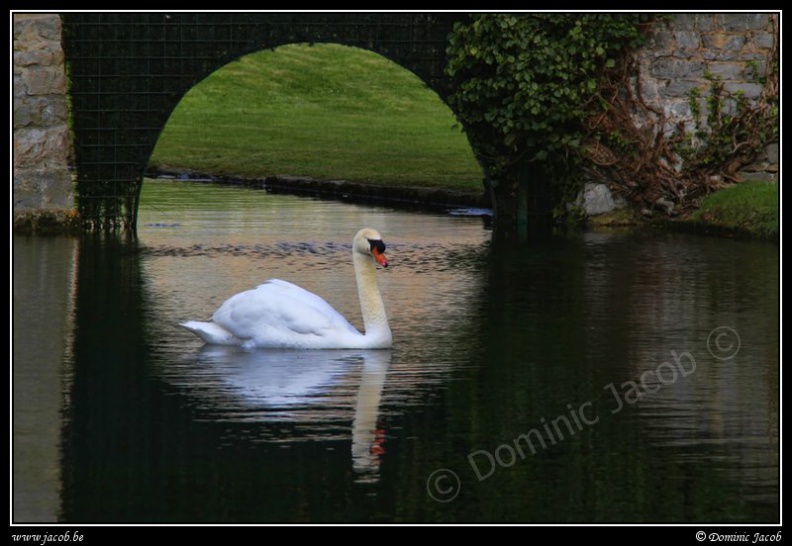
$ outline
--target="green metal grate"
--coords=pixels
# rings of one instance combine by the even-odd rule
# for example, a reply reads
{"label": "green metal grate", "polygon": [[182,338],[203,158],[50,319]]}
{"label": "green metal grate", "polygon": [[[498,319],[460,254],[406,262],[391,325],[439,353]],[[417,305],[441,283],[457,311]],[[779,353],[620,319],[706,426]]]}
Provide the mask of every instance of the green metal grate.
{"label": "green metal grate", "polygon": [[135,229],[138,201],[144,173],[156,141],[173,109],[188,90],[216,69],[245,54],[286,44],[328,42],[360,47],[379,53],[415,73],[445,100],[448,90],[444,74],[446,39],[455,21],[464,18],[465,14],[425,13],[68,13],[63,15],[64,47],[70,84],[77,179],[78,209],[87,227]]}

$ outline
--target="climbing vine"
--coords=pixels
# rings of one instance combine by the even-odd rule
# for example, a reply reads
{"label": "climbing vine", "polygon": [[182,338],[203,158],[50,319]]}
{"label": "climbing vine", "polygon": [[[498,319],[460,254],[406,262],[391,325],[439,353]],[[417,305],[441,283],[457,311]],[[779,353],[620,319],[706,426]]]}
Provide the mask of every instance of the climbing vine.
{"label": "climbing vine", "polygon": [[507,181],[514,166],[526,162],[563,186],[571,180],[581,180],[574,175],[580,167],[580,149],[586,135],[584,121],[603,108],[598,93],[602,71],[615,68],[624,54],[639,43],[641,16],[637,14],[545,14],[480,14],[463,23],[456,23],[449,42],[447,71],[454,89],[448,101],[468,133],[474,150],[494,185]]}

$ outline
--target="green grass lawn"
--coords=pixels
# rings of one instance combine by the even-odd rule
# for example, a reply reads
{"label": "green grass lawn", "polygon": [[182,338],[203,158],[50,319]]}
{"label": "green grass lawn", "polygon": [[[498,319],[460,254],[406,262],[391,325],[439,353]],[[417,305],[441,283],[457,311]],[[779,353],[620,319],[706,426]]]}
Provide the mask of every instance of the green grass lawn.
{"label": "green grass lawn", "polygon": [[746,182],[718,191],[706,197],[702,202],[700,208],[691,215],[691,220],[704,224],[726,229],[736,229],[763,238],[777,238],[779,234],[779,185],[775,184],[759,182]]}
{"label": "green grass lawn", "polygon": [[270,175],[306,176],[321,179],[476,190],[482,189],[482,174],[465,137],[448,107],[415,75],[383,57],[361,49],[331,44],[298,44],[250,54],[219,69],[189,91],[172,114],[153,153],[149,166],[165,169],[187,169],[211,174],[245,177],[262,177]]}

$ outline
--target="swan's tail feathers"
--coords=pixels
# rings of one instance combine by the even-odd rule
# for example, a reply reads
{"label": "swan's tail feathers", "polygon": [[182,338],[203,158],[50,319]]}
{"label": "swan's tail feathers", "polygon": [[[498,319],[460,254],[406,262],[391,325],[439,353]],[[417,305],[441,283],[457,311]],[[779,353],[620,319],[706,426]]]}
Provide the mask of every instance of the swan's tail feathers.
{"label": "swan's tail feathers", "polygon": [[240,341],[230,332],[213,322],[188,321],[180,324],[184,328],[192,332],[204,340],[207,344],[224,345],[237,345]]}

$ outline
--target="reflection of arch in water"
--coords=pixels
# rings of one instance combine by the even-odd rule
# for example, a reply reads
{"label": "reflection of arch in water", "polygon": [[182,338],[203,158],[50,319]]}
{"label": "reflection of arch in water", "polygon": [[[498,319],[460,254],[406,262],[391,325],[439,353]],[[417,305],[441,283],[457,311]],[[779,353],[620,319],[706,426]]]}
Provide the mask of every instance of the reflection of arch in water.
{"label": "reflection of arch in water", "polygon": [[380,403],[391,356],[389,350],[353,351],[256,350],[248,351],[239,348],[207,345],[200,350],[195,361],[170,369],[166,381],[181,388],[187,393],[203,414],[216,421],[242,421],[250,423],[298,423],[300,436],[278,437],[274,441],[306,440],[321,441],[336,437],[339,429],[351,430],[353,468],[363,482],[377,481],[380,459],[383,452],[383,433],[377,427]]}

